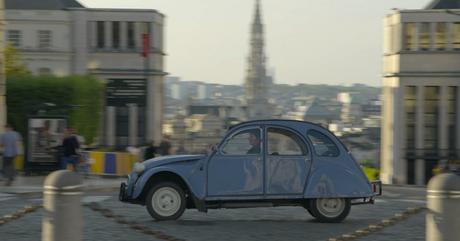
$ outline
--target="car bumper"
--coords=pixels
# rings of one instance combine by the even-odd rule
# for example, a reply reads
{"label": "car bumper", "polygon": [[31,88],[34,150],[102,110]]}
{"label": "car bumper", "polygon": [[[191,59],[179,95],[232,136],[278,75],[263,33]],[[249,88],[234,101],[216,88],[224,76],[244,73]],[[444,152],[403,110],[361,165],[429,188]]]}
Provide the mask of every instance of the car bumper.
{"label": "car bumper", "polygon": [[383,189],[382,188],[382,182],[378,180],[379,181],[373,181],[371,182],[372,190],[375,196],[382,196]]}
{"label": "car bumper", "polygon": [[127,195],[127,184],[125,183],[121,183],[119,191],[119,200],[122,202],[129,202],[129,199]]}

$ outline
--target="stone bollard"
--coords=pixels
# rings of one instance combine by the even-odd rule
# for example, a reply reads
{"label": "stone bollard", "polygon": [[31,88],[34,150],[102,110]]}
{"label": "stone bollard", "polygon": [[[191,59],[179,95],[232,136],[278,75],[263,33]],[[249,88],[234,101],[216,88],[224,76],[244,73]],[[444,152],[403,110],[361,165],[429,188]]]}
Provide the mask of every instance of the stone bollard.
{"label": "stone bollard", "polygon": [[445,173],[434,177],[429,181],[427,192],[427,204],[428,212],[426,218],[426,241],[455,241],[459,240],[460,234],[460,176],[452,173]]}
{"label": "stone bollard", "polygon": [[51,173],[46,179],[44,185],[44,202],[43,206],[45,212],[42,223],[42,241],[82,241],[82,233],[83,223],[81,206],[82,188],[83,187],[81,178],[73,172],[65,170],[62,170]]}

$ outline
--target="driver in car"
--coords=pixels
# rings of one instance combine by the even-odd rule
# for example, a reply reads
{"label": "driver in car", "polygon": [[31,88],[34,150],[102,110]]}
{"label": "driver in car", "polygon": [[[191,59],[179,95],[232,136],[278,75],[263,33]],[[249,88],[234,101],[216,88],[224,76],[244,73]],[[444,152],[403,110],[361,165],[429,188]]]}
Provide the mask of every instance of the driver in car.
{"label": "driver in car", "polygon": [[261,148],[260,150],[260,145],[261,143],[259,131],[250,131],[249,134],[248,140],[251,147],[247,152],[247,154],[260,154]]}

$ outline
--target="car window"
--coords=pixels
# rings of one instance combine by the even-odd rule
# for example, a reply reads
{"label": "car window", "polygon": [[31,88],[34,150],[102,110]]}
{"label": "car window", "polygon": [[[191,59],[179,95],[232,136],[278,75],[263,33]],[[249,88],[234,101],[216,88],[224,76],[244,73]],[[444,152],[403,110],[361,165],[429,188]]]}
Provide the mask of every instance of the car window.
{"label": "car window", "polygon": [[319,156],[330,157],[334,157],[339,155],[339,149],[331,139],[325,135],[319,132],[319,131],[312,130],[308,132],[308,137],[311,142],[312,142],[315,153]]}
{"label": "car window", "polygon": [[287,130],[278,128],[268,128],[268,155],[297,156],[306,155],[306,149],[303,143],[297,135]]}
{"label": "car window", "polygon": [[222,149],[222,153],[226,155],[257,155],[261,153],[261,132],[259,128],[250,129],[244,130],[230,137],[226,140]]}

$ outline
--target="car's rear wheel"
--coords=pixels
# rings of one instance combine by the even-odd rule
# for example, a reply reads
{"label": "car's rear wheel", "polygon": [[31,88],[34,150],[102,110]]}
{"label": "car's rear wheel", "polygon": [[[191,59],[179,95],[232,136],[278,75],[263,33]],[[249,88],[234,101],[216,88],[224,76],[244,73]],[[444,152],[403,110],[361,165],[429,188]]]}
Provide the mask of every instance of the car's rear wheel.
{"label": "car's rear wheel", "polygon": [[174,183],[170,182],[161,182],[152,187],[149,192],[146,199],[146,203],[147,209],[149,213],[154,219],[159,221],[174,220],[178,219],[182,215],[185,210],[186,206],[186,202],[185,193],[183,189],[178,185]]}
{"label": "car's rear wheel", "polygon": [[351,203],[349,199],[341,198],[320,198],[318,199],[314,199],[310,200],[309,209],[311,212],[312,216],[316,218],[319,222],[332,223],[337,223],[343,221],[348,215],[350,211],[351,207]]}

